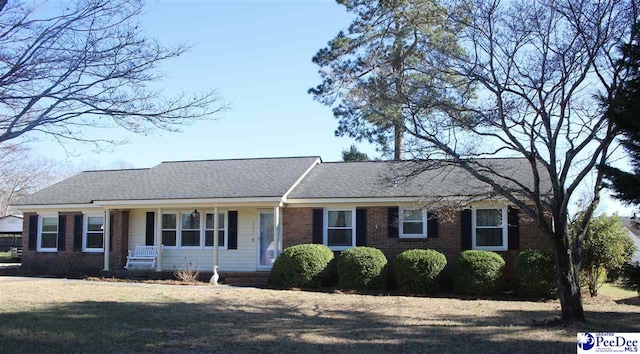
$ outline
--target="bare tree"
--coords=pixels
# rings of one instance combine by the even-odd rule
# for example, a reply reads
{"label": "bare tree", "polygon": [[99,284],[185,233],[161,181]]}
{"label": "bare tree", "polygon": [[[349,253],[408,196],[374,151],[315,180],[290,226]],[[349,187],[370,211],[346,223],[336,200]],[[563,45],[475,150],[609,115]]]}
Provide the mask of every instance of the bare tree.
{"label": "bare tree", "polygon": [[177,130],[179,126],[200,119],[211,119],[213,114],[224,108],[214,90],[200,95],[179,94],[171,98],[150,86],[163,76],[158,66],[166,60],[178,57],[188,49],[185,45],[166,47],[143,34],[137,21],[143,6],[143,0],[85,0],[33,3],[17,1],[0,1],[0,144],[14,139],[32,137],[40,133],[62,142],[70,140],[99,144],[116,141],[102,138],[88,138],[81,133],[88,127],[120,127],[136,133],[145,133],[152,129]]}
{"label": "bare tree", "polygon": [[33,152],[23,146],[9,146],[0,149],[0,216],[11,215],[16,214],[16,211],[10,208],[11,203],[36,191],[46,187],[67,176],[55,161],[40,157],[34,156]]}
{"label": "bare tree", "polygon": [[[476,93],[475,99],[459,96],[457,105],[464,108],[463,114],[451,115],[451,104],[432,102],[425,108],[424,94],[406,95],[404,99],[411,112],[404,121],[404,130],[409,136],[406,155],[415,157],[414,168],[406,174],[413,175],[431,168],[431,164],[422,161],[437,157],[446,157],[451,164],[463,168],[478,180],[491,187],[495,195],[515,205],[536,221],[541,230],[553,241],[563,319],[567,323],[585,321],[579,285],[580,252],[585,228],[598,204],[603,175],[594,168],[605,164],[616,134],[603,113],[599,98],[609,99],[614,96],[628,74],[620,62],[620,45],[638,39],[633,26],[638,14],[638,3],[634,0],[595,0],[591,1],[555,0],[522,1],[472,0],[466,12],[451,13],[451,19],[466,29],[458,35],[466,54],[447,58],[447,74],[467,77]],[[529,163],[534,182],[528,185],[478,158],[491,156],[524,157]],[[588,202],[582,227],[575,236],[568,231],[569,207],[587,181],[592,178],[593,198]]]}

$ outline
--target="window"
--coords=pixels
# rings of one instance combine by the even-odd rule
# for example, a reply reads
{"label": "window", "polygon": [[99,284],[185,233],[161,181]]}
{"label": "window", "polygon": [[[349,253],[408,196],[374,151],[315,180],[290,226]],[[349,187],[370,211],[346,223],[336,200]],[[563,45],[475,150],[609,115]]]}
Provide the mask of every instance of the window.
{"label": "window", "polygon": [[399,238],[427,238],[427,210],[413,210],[400,208],[399,213],[400,226]]}
{"label": "window", "polygon": [[175,247],[177,244],[177,214],[162,214],[162,245],[169,247]]}
{"label": "window", "polygon": [[[206,213],[205,226],[205,247],[213,247],[214,243],[214,213]],[[224,247],[226,243],[225,244],[226,230],[226,213],[218,213],[218,229],[219,247]]]}
{"label": "window", "polygon": [[473,248],[477,249],[498,251],[507,250],[507,237],[506,208],[478,208],[473,210]]}
{"label": "window", "polygon": [[85,215],[84,225],[83,252],[104,252],[104,216],[97,216]]}
{"label": "window", "polygon": [[182,223],[181,226],[181,247],[200,247],[200,213],[196,213],[195,216],[190,213],[182,213],[181,216]]}
{"label": "window", "polygon": [[355,210],[351,209],[341,210],[329,210],[325,209],[325,220],[324,241],[327,246],[334,250],[344,250],[353,247],[355,244],[355,232],[354,228],[355,222]]}
{"label": "window", "polygon": [[[194,216],[191,211],[174,211],[162,214],[162,243],[165,248],[172,248],[203,249],[207,247],[213,248],[214,222],[214,213],[210,211],[199,212]],[[227,212],[218,212],[218,223],[219,247],[224,248],[227,242],[226,238],[227,232]]]}
{"label": "window", "polygon": [[40,216],[40,231],[38,239],[38,244],[37,251],[42,252],[57,252],[57,244],[58,222],[58,216]]}

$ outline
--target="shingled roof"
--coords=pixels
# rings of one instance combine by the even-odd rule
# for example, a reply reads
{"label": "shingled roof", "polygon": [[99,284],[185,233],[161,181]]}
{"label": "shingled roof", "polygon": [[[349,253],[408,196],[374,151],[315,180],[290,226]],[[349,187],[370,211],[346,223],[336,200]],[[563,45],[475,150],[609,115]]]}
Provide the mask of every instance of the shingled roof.
{"label": "shingled roof", "polygon": [[[425,164],[406,161],[337,162],[319,163],[295,186],[296,182],[318,161],[320,157],[290,157],[286,158],[268,158],[164,162],[152,168],[83,172],[18,201],[15,205],[87,204],[96,201],[123,201],[185,199],[282,197],[294,186],[287,199],[359,198],[394,197],[434,197],[487,195],[492,192],[491,186],[481,182],[459,167],[453,166],[443,160],[429,161],[429,168],[406,181],[403,174]],[[476,160],[483,165],[494,169],[527,186],[533,185],[531,168],[527,160],[514,158]],[[505,179],[500,184],[517,189],[514,183]],[[542,193],[549,193],[550,189],[547,180],[543,185]]]}
{"label": "shingled roof", "polygon": [[14,205],[79,204],[91,203],[96,200],[106,201],[115,200],[184,199],[217,198],[270,197],[282,197],[309,168],[317,161],[320,157],[292,157],[285,158],[236,159],[165,162],[148,169],[138,169],[83,172],[33,194],[19,201]]}
{"label": "shingled roof", "polygon": [[[451,165],[447,160],[432,160],[430,161],[371,161],[324,163],[317,165],[287,197],[292,199],[339,198],[404,197],[439,197],[487,195],[494,189],[489,185],[480,181],[458,166]],[[523,158],[475,159],[478,164],[491,169],[530,188],[533,186],[533,176],[529,162]],[[507,188],[520,189],[514,182],[507,179],[493,178]],[[550,184],[547,177],[542,184],[542,193],[550,194],[551,190]]]}

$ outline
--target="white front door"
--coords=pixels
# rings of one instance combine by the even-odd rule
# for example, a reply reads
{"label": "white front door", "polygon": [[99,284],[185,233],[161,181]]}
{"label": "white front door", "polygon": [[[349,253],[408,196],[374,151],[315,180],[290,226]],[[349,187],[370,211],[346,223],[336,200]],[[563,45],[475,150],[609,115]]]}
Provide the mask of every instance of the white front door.
{"label": "white front door", "polygon": [[274,240],[274,215],[273,211],[260,211],[259,213],[258,244],[258,268],[271,268],[276,258],[276,246]]}

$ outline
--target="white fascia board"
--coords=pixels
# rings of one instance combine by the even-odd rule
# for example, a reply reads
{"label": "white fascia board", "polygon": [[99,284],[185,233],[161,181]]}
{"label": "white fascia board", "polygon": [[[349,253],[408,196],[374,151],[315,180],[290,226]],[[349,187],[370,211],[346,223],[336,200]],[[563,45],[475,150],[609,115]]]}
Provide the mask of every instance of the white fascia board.
{"label": "white fascia board", "polygon": [[302,199],[289,199],[285,202],[288,204],[321,204],[344,203],[383,203],[388,202],[392,203],[397,202],[416,202],[422,199],[419,197],[372,197],[370,198],[324,198]]}
{"label": "white fascia board", "polygon": [[93,203],[102,207],[107,206],[120,206],[143,205],[185,205],[208,204],[240,204],[245,203],[249,204],[264,203],[278,203],[281,201],[281,197],[250,197],[246,198],[213,198],[191,199],[160,199],[138,200],[97,200]]}
{"label": "white fascia board", "polygon": [[[395,203],[428,202],[430,197],[366,197],[364,198],[319,198],[289,199],[285,202],[288,204],[323,204],[346,203]],[[467,201],[471,204],[494,202],[507,202],[507,198],[495,197],[481,201],[470,201],[468,197],[446,197],[438,199],[441,201],[447,201],[451,202],[456,201]]]}
{"label": "white fascia board", "polygon": [[98,208],[102,209],[102,206],[97,205],[93,204],[48,204],[46,205],[12,205],[12,209],[13,208],[23,211],[28,210],[51,209],[59,210],[62,209],[81,209],[94,208]]}

